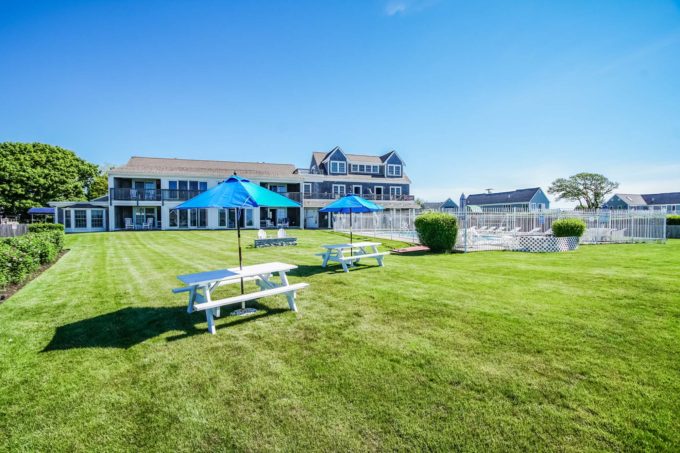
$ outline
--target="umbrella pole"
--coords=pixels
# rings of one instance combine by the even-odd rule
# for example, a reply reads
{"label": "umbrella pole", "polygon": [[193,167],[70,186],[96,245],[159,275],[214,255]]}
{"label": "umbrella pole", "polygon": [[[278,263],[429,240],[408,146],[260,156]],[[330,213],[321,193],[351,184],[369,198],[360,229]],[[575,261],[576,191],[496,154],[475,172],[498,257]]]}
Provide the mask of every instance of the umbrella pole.
{"label": "umbrella pole", "polygon": [[[241,208],[236,208],[236,216],[237,234],[238,244],[239,266],[240,271],[243,269],[242,256],[241,239],[240,222],[241,212]],[[243,276],[240,279],[240,284],[241,294],[244,294],[244,285]],[[242,308],[245,309],[245,302],[242,302]]]}
{"label": "umbrella pole", "polygon": [[[352,224],[352,211],[350,208],[349,212],[350,226],[350,244],[353,244]],[[353,255],[353,248],[350,248],[350,253],[352,257]]]}

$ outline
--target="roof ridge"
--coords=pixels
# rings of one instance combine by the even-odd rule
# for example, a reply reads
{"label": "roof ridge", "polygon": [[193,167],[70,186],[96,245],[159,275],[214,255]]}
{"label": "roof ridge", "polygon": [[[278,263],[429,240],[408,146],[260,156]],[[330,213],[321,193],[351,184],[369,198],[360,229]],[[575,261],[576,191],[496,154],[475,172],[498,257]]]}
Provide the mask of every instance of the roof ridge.
{"label": "roof ridge", "polygon": [[279,163],[260,161],[262,162],[246,161],[220,160],[216,159],[197,159],[185,158],[169,157],[141,156],[131,156],[130,159],[137,158],[149,159],[168,160],[179,160],[199,162],[222,162],[244,164],[266,164],[271,165],[292,166],[296,165],[289,163]]}

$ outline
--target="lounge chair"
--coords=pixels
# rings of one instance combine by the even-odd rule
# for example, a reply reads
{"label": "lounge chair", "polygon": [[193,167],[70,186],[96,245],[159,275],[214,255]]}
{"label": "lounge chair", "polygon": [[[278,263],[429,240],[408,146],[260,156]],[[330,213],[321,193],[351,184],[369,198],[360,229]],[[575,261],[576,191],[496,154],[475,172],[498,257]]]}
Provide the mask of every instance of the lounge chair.
{"label": "lounge chair", "polygon": [[134,225],[132,221],[132,218],[126,218],[124,219],[125,225],[125,229],[128,230],[134,230]]}
{"label": "lounge chair", "polygon": [[147,230],[151,230],[153,227],[154,218],[148,218],[146,222],[142,224],[142,229]]}

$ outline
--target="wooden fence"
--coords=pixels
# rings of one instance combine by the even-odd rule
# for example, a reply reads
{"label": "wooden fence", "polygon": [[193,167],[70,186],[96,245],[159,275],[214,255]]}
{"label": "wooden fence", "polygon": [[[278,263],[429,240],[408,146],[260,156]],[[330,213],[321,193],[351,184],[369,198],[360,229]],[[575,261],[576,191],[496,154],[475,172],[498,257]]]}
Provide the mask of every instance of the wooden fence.
{"label": "wooden fence", "polygon": [[6,224],[0,224],[0,237],[11,237],[20,236],[28,232],[28,224],[8,223]]}

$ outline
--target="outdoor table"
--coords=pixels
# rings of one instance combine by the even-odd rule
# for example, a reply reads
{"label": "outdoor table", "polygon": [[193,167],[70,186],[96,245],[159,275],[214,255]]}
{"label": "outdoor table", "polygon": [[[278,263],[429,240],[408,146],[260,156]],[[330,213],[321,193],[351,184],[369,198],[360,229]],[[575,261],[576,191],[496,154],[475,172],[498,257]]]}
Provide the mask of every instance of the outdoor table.
{"label": "outdoor table", "polygon": [[[189,292],[188,313],[202,310],[206,312],[209,333],[215,334],[214,317],[220,317],[220,307],[226,305],[240,303],[244,309],[247,301],[280,294],[286,294],[291,311],[298,311],[295,302],[296,292],[308,286],[307,283],[289,284],[286,273],[298,266],[277,262],[273,262],[242,267],[243,269],[233,268],[183,275],[176,277],[187,286],[173,289],[173,293]],[[255,281],[261,290],[214,301],[211,296],[213,291],[220,286],[239,283],[242,279],[246,281]],[[273,280],[274,274],[278,274],[279,282]]]}
{"label": "outdoor table", "polygon": [[[329,262],[337,262],[341,264],[345,272],[349,271],[347,264],[351,266],[363,259],[371,258],[376,260],[379,266],[383,266],[383,259],[387,252],[378,252],[377,248],[382,243],[374,242],[357,242],[353,243],[323,245],[322,247],[326,249],[324,253],[317,254],[323,258],[322,267],[326,267]],[[344,254],[350,252],[349,256]]]}

